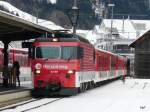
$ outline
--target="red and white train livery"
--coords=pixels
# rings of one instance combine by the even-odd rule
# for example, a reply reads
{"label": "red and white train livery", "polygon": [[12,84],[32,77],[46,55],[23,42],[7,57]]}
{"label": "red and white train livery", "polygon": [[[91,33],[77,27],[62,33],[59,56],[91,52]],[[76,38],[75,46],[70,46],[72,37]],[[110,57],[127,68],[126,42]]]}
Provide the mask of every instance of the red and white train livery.
{"label": "red and white train livery", "polygon": [[[13,64],[13,62],[18,61],[20,65],[20,73],[21,71],[20,75],[21,73],[20,77],[30,78],[31,77],[30,74],[31,76],[30,61],[28,57],[28,50],[26,49],[22,49],[12,48],[8,50],[9,55],[8,62]],[[0,48],[0,85],[3,81],[3,78],[2,73],[3,65],[4,61],[3,48]]]}
{"label": "red and white train livery", "polygon": [[[65,36],[59,35],[61,36],[50,38],[39,38],[32,42],[30,48],[30,57],[32,57],[31,61],[32,63],[32,73],[34,86],[33,95],[39,95],[37,94],[46,95],[54,94],[67,95],[73,95],[86,90],[94,87],[100,83],[100,82],[112,79],[114,79],[121,76],[126,75],[126,63],[127,59],[121,56],[102,50],[98,50],[94,48],[92,44],[89,43],[89,41],[81,37],[76,35],[76,37],[74,38],[65,38],[66,35]],[[66,34],[70,37],[71,34]]]}

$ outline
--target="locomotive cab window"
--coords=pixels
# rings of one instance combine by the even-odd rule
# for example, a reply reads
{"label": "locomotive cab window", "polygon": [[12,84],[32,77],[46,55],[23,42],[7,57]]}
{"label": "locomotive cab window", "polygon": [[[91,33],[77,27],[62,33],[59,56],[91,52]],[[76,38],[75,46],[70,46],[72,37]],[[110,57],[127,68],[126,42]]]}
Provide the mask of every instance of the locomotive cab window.
{"label": "locomotive cab window", "polygon": [[41,47],[37,47],[36,50],[36,58],[44,58],[57,59],[60,57],[60,47],[56,47],[52,46],[54,47],[50,46],[52,47],[47,46],[43,46]]}
{"label": "locomotive cab window", "polygon": [[61,58],[62,56],[62,59],[76,59],[77,57],[77,47],[71,46],[63,46],[61,50],[62,54]]}
{"label": "locomotive cab window", "polygon": [[83,57],[83,48],[74,46],[63,46],[61,50],[61,53],[62,57],[61,55],[62,59],[79,59]]}
{"label": "locomotive cab window", "polygon": [[83,48],[76,46],[42,46],[40,47],[36,47],[35,52],[35,57],[38,58],[58,59],[63,59],[67,60],[74,59],[81,59],[83,56]]}

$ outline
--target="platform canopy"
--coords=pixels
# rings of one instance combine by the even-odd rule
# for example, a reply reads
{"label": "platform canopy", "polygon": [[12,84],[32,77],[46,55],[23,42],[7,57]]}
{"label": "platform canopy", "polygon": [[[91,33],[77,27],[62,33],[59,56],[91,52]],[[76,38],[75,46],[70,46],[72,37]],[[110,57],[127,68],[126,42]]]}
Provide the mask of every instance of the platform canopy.
{"label": "platform canopy", "polygon": [[13,14],[5,13],[4,11],[0,11],[0,41],[10,41],[25,40],[39,37],[44,34],[51,33],[54,31],[50,29],[44,27],[28,21],[21,18],[17,16],[11,15]]}

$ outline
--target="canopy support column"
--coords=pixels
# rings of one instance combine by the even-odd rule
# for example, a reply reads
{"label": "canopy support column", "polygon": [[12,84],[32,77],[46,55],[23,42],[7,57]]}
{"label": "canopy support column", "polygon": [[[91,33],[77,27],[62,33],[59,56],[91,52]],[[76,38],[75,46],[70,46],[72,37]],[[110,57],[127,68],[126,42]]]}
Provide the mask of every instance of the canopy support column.
{"label": "canopy support column", "polygon": [[3,68],[3,86],[6,87],[8,86],[8,76],[9,78],[8,74],[9,76],[8,71],[8,66],[9,58],[8,49],[8,45],[10,41],[1,41],[4,43],[4,47],[3,52],[4,56],[3,54],[4,58],[2,59],[4,59]]}

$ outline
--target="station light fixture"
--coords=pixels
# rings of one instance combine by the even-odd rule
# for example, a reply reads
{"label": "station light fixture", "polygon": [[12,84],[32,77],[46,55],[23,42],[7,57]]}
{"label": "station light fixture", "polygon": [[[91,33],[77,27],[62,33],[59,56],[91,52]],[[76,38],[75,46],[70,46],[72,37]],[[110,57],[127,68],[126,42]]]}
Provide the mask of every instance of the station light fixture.
{"label": "station light fixture", "polygon": [[73,34],[76,34],[76,28],[79,14],[79,8],[77,6],[77,1],[79,0],[74,0],[74,3],[72,7],[69,11],[69,14],[68,15],[73,27]]}

